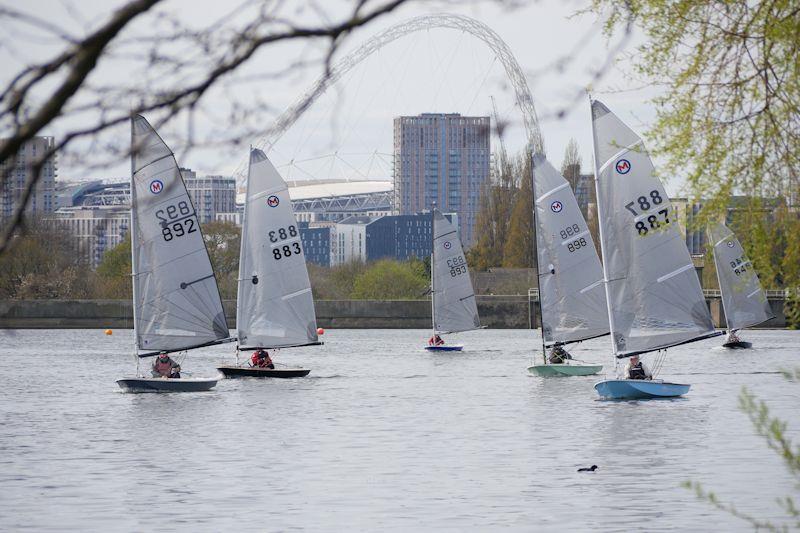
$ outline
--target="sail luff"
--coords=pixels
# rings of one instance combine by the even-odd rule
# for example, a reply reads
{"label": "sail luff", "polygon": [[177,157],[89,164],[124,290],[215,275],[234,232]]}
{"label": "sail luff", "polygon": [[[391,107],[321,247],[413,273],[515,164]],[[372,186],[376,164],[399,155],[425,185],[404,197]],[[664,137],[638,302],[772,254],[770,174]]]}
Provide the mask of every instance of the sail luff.
{"label": "sail luff", "polygon": [[435,275],[434,271],[435,267],[435,239],[436,231],[434,211],[435,209],[435,203],[434,201],[431,211],[431,251],[430,260],[431,282],[430,288],[431,292],[431,307],[432,329],[433,337],[434,339],[437,333],[436,328],[436,304],[435,300],[436,296],[435,287]]}
{"label": "sail luff", "polygon": [[612,350],[615,357],[619,354],[615,340],[615,333],[614,314],[611,307],[611,298],[609,282],[609,268],[607,260],[608,254],[604,228],[605,210],[600,201],[601,194],[599,184],[599,167],[598,140],[594,120],[593,104],[591,98],[589,100],[592,119],[593,164],[595,172],[595,180],[596,205],[598,220],[598,231],[600,239],[601,253],[601,262],[603,270],[603,283],[606,301]]}
{"label": "sail luff", "polygon": [[[248,218],[249,202],[247,201],[250,196],[251,166],[251,158],[248,156],[248,165],[245,189],[245,200],[243,208],[239,255],[239,266],[237,282],[236,325],[237,330],[237,341],[238,343],[240,328],[240,322],[243,316],[243,287],[245,282],[245,254],[248,230]],[[250,148],[252,152],[252,145]]]}
{"label": "sail luff", "polygon": [[717,335],[691,258],[676,222],[676,212],[660,181],[655,177],[653,165],[640,137],[596,99],[592,104],[592,121],[597,173],[598,208],[605,278],[615,354],[622,357],[671,347]]}
{"label": "sail luff", "polygon": [[132,292],[132,306],[134,333],[133,335],[134,343],[134,354],[139,354],[139,339],[137,331],[138,322],[137,317],[138,313],[137,308],[137,283],[138,270],[137,267],[136,254],[139,244],[138,240],[139,236],[137,231],[138,221],[136,215],[137,211],[134,207],[134,201],[136,188],[134,181],[134,173],[135,175],[133,150],[135,150],[134,139],[134,118],[132,115],[131,120],[131,159],[130,164],[131,168],[130,181],[130,228],[131,252]]}

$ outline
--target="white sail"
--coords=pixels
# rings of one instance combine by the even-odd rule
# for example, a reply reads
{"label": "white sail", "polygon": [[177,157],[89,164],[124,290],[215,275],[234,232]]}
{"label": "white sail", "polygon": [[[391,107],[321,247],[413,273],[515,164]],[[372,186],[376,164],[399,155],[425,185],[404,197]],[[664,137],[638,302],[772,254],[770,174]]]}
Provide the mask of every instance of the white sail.
{"label": "white sail", "polygon": [[602,266],[591,235],[569,184],[543,155],[534,155],[533,160],[533,171],[537,252],[543,333],[546,345],[570,343],[609,334],[608,314],[603,283]]}
{"label": "white sail", "polygon": [[473,330],[481,327],[474,293],[463,249],[456,228],[435,208],[433,214],[433,262],[432,266],[433,284],[434,331],[443,333]]}
{"label": "white sail", "polygon": [[200,346],[228,337],[228,330],[217,284],[194,207],[185,187],[172,152],[144,118],[136,115],[132,120],[132,169],[131,192],[132,250],[135,317],[134,324],[137,348],[146,351],[164,350],[175,351]]}
{"label": "white sail", "polygon": [[252,149],[250,158],[241,245],[237,308],[237,328],[240,347],[278,348],[316,343],[318,338],[313,298],[299,230],[291,204],[287,185],[261,149]]}
{"label": "white sail", "polygon": [[592,120],[597,170],[598,213],[612,335],[615,353],[619,357],[656,350],[716,335],[694,266],[678,225],[677,215],[660,181],[654,174],[653,164],[640,138],[601,103],[595,100],[592,104]]}
{"label": "white sail", "polygon": [[761,286],[757,275],[734,233],[721,222],[710,227],[709,236],[714,252],[714,258],[728,329],[747,328],[764,322],[774,317],[765,293]]}

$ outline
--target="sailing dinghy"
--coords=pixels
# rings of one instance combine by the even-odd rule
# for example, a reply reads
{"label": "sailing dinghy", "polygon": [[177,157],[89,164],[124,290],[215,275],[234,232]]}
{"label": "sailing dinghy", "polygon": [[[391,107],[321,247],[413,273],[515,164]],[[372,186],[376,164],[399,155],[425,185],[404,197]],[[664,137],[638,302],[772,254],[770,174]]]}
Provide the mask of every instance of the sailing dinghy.
{"label": "sailing dinghy", "polygon": [[[571,359],[561,346],[609,334],[608,317],[603,286],[602,267],[591,234],[568,182],[542,155],[534,155],[532,163],[535,232],[537,241],[537,262],[540,316],[542,324],[542,364],[528,367],[530,373],[544,377],[557,376],[583,376],[596,374],[602,369],[602,365],[582,363]],[[548,348],[561,351],[563,363],[549,363],[547,353]]]}
{"label": "sailing dinghy", "polygon": [[[677,215],[659,179],[655,176],[652,162],[641,138],[629,128],[602,103],[596,100],[591,103],[596,175],[597,203],[604,279],[613,353],[618,359],[660,350],[719,335],[715,330],[694,266],[677,223]],[[603,399],[637,399],[675,397],[688,393],[690,385],[654,380],[611,379],[596,383],[595,388]]]}
{"label": "sailing dinghy", "polygon": [[713,246],[714,258],[728,334],[723,346],[727,348],[750,348],[752,344],[739,338],[735,331],[755,326],[774,318],[768,299],[760,284],[758,277],[735,234],[721,222],[709,227],[709,238]]}
{"label": "sailing dinghy", "polygon": [[463,332],[481,328],[474,292],[461,242],[455,227],[434,205],[432,213],[431,291],[432,313],[432,325],[433,335],[425,349],[433,352],[458,351],[463,350],[463,345],[446,345],[439,334]]}
{"label": "sailing dinghy", "polygon": [[[241,242],[237,305],[237,352],[245,350],[286,348],[322,344],[318,339],[313,297],[299,230],[291,204],[287,185],[263,151],[251,148]],[[249,377],[293,378],[307,376],[311,369],[284,367],[269,369],[246,364],[224,365],[217,368],[228,378]]]}
{"label": "sailing dinghy", "polygon": [[[188,194],[173,154],[144,117],[135,116],[132,121],[131,234],[135,354],[137,358],[155,356],[161,351],[177,352],[231,341],[217,284],[193,204]],[[192,392],[209,390],[217,384],[217,378],[158,378],[138,376],[116,380],[125,392]]]}

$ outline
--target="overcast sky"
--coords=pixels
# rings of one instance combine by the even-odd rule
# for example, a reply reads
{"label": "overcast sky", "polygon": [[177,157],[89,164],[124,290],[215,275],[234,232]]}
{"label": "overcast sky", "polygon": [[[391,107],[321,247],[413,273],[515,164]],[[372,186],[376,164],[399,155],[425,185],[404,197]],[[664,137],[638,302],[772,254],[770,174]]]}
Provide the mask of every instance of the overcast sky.
{"label": "overcast sky", "polygon": [[[353,69],[311,107],[268,153],[287,179],[335,177],[390,177],[389,159],[381,154],[392,153],[392,120],[395,116],[434,112],[454,112],[471,115],[491,115],[493,96],[501,119],[511,123],[504,138],[510,153],[521,149],[524,139],[521,118],[506,73],[492,50],[478,38],[450,29],[431,29],[407,35],[376,52]],[[567,142],[572,137],[579,142],[585,171],[591,167],[591,135],[588,105],[585,96],[573,100],[591,83],[593,74],[608,59],[609,49],[621,36],[606,40],[594,15],[575,15],[587,1],[539,0],[520,3],[518,8],[490,2],[413,2],[348,37],[336,58],[341,59],[381,30],[415,16],[444,11],[473,17],[494,30],[509,47],[530,85],[549,157],[556,166],[560,165]],[[642,40],[635,32],[617,61],[592,91],[633,128],[644,134],[656,115],[647,101],[657,93],[631,77],[628,56]],[[42,16],[52,16],[67,26],[88,26],[103,19],[117,2],[93,0],[59,4],[44,0],[27,1],[23,8]],[[310,66],[285,78],[259,83],[254,89],[277,110],[284,109],[303,93],[320,73],[319,66]],[[231,174],[245,159],[214,147],[191,151],[178,163],[204,174]],[[322,48],[287,46],[270,48],[247,67],[251,72],[279,70],[300,56],[312,57]],[[172,0],[164,8],[199,26],[219,15],[223,2]],[[65,165],[62,160],[59,171],[61,179],[83,179],[127,176],[129,164],[123,161],[107,169],[87,172],[78,165]],[[0,49],[1,76],[6,81],[24,61],[56,51],[43,42],[25,58]],[[330,16],[346,13],[350,4],[339,0],[322,3]],[[179,131],[160,132],[178,154],[181,141]],[[209,120],[197,126],[212,135],[221,126]],[[561,120],[553,113],[566,107],[568,114]],[[676,192],[681,180],[670,180],[669,188]],[[1,2],[21,10],[19,2]],[[309,25],[316,15],[309,13]]]}

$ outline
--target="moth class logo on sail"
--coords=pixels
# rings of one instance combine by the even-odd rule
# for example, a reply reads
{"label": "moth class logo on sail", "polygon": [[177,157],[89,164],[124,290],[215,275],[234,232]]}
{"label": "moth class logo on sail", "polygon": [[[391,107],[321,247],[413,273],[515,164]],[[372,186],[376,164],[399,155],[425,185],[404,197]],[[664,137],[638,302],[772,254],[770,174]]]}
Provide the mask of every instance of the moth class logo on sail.
{"label": "moth class logo on sail", "polygon": [[557,213],[561,212],[563,208],[563,204],[559,201],[555,200],[557,201],[552,202],[550,207],[552,212]]}
{"label": "moth class logo on sail", "polygon": [[158,194],[163,191],[164,186],[162,181],[156,179],[150,182],[149,189],[152,194]]}
{"label": "moth class logo on sail", "polygon": [[622,175],[627,174],[631,170],[631,166],[630,162],[626,159],[620,159],[615,166],[617,172]]}
{"label": "moth class logo on sail", "polygon": [[729,241],[728,240],[727,245],[729,248],[733,248],[735,246],[733,241]]}
{"label": "moth class logo on sail", "polygon": [[443,244],[443,247],[447,250],[451,249],[452,245],[453,244],[449,241],[445,241]]}
{"label": "moth class logo on sail", "polygon": [[274,195],[272,195],[268,197],[267,201],[267,205],[270,207],[276,207],[279,205],[280,201],[278,197]]}

